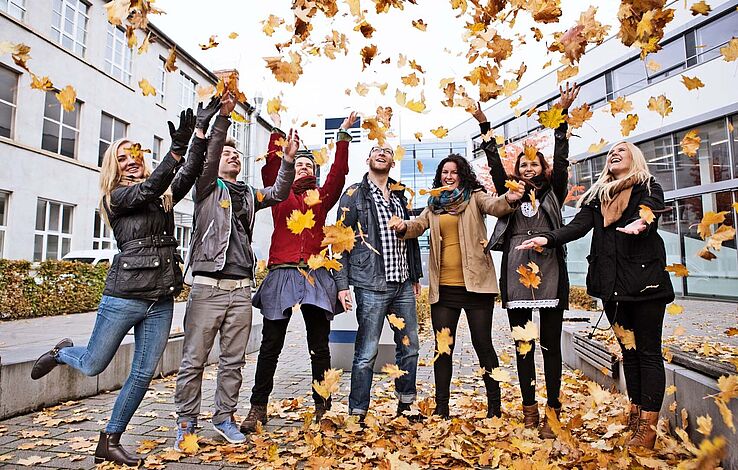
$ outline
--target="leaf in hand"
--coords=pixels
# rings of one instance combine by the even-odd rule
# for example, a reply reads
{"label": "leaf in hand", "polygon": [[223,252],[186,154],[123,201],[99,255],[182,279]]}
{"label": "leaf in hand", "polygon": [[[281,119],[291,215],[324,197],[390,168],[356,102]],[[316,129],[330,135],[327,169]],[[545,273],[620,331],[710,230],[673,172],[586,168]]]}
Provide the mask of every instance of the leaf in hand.
{"label": "leaf in hand", "polygon": [[312,229],[315,225],[314,214],[311,208],[304,213],[296,209],[294,209],[287,220],[287,227],[292,233],[297,235],[301,233],[306,229]]}
{"label": "leaf in hand", "polygon": [[651,208],[645,205],[639,205],[639,217],[647,224],[651,224],[655,220],[655,216]]}

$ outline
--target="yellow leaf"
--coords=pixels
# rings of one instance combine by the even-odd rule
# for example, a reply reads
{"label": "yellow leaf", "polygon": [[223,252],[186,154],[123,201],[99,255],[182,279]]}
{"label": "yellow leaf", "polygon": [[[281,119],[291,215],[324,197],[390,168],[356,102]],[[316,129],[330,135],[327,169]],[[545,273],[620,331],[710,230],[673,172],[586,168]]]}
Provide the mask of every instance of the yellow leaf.
{"label": "yellow leaf", "polygon": [[197,97],[197,102],[204,102],[210,99],[216,94],[216,90],[215,86],[211,85],[198,85],[195,90]]}
{"label": "yellow leaf", "polygon": [[227,199],[224,199],[219,202],[220,207],[226,209],[230,208],[231,206],[231,201]]}
{"label": "yellow leaf", "polygon": [[292,233],[298,235],[304,230],[313,228],[315,225],[314,214],[312,209],[308,209],[307,212],[303,213],[296,209],[294,209],[287,220],[287,226]]}
{"label": "yellow leaf", "polygon": [[653,212],[650,207],[643,205],[639,205],[639,216],[646,224],[650,224],[655,220],[655,216]]}
{"label": "yellow leaf", "polygon": [[732,430],[733,434],[737,430],[733,421],[733,417],[731,409],[728,407],[726,402],[719,398],[715,398],[715,402],[717,406],[722,418],[725,425]]}
{"label": "yellow leaf", "polygon": [[701,88],[705,86],[703,82],[697,77],[689,77],[683,74],[682,78],[682,82],[689,91]]}
{"label": "yellow leaf", "polygon": [[418,19],[420,20],[412,20],[412,26],[421,31],[426,31],[427,26],[422,19]]}
{"label": "yellow leaf", "polygon": [[267,113],[271,115],[272,114],[277,114],[283,111],[287,111],[287,107],[282,104],[280,97],[275,97],[267,101]]}
{"label": "yellow leaf", "polygon": [[267,269],[267,261],[263,259],[262,259],[257,262],[256,272],[259,273],[265,272]]}
{"label": "yellow leaf", "polygon": [[666,311],[668,314],[673,315],[677,315],[683,313],[684,309],[683,307],[677,304],[673,303],[667,306]]}
{"label": "yellow leaf", "polygon": [[498,367],[492,370],[489,374],[492,379],[498,382],[508,383],[511,381],[511,377],[510,373],[506,370]]}
{"label": "yellow leaf", "polygon": [[340,378],[343,371],[340,369],[332,369],[332,368],[325,371],[323,380],[319,382],[317,380],[313,381],[313,389],[322,397],[327,400],[332,394],[338,392],[340,385]]}
{"label": "yellow leaf", "polygon": [[628,101],[624,96],[619,96],[617,99],[609,101],[611,115],[614,116],[619,113],[626,113],[632,110],[633,108],[632,102]]}
{"label": "yellow leaf", "polygon": [[717,385],[720,391],[718,397],[726,402],[726,403],[733,399],[738,398],[738,375],[731,375],[729,376],[722,376],[718,378]]}
{"label": "yellow leaf", "polygon": [[189,433],[191,434],[186,434],[183,440],[180,444],[179,447],[184,453],[192,455],[197,453],[200,449],[199,444],[199,437],[193,433]]}
{"label": "yellow leaf", "polygon": [[557,70],[557,83],[559,83],[577,75],[579,72],[579,67],[575,65],[568,65],[561,69]]}
{"label": "yellow leaf", "polygon": [[415,131],[414,136],[419,142],[422,141],[422,136],[423,136],[422,132],[416,132]]}
{"label": "yellow leaf", "polygon": [[228,36],[229,39],[234,39],[238,38],[239,34],[236,32],[231,32]]}
{"label": "yellow leaf", "polygon": [[698,233],[703,240],[712,234],[711,225],[723,223],[728,212],[729,211],[724,211],[718,212],[708,211],[703,217],[698,225]]}
{"label": "yellow leaf", "polygon": [[608,142],[601,138],[599,142],[591,144],[588,148],[588,152],[591,153],[597,153],[601,152],[608,143]]}
{"label": "yellow leaf", "polygon": [[650,97],[649,99],[647,108],[652,111],[657,112],[663,118],[669,115],[673,110],[671,101],[663,94],[656,97]]}
{"label": "yellow leaf", "polygon": [[176,47],[172,47],[169,51],[167,58],[165,62],[165,70],[170,73],[175,71],[179,68],[175,65],[176,59]]}
{"label": "yellow leaf", "polygon": [[558,128],[566,120],[563,114],[563,110],[560,106],[556,105],[545,111],[540,111],[538,114],[538,120],[544,127],[554,129]]}
{"label": "yellow leaf", "polygon": [[406,346],[409,346],[410,344],[410,340],[408,336],[406,334],[402,339],[402,344]]}
{"label": "yellow leaf", "polygon": [[675,385],[671,385],[668,387],[666,387],[665,392],[666,395],[668,396],[672,395],[677,392],[677,388]]}
{"label": "yellow leaf", "polygon": [[121,26],[123,21],[128,17],[131,4],[131,0],[113,0],[105,5],[108,20],[112,25]]}
{"label": "yellow leaf", "polygon": [[401,161],[403,158],[406,152],[404,147],[400,145],[397,145],[397,146],[394,153],[394,160],[397,161]]}
{"label": "yellow leaf", "polygon": [[390,324],[394,327],[399,330],[401,330],[405,328],[405,320],[402,318],[396,316],[396,315],[392,313],[387,316],[387,318]]}
{"label": "yellow leaf", "polygon": [[682,140],[681,139],[680,145],[682,152],[686,155],[690,157],[695,157],[701,145],[701,138],[699,135],[699,130],[694,129],[687,132]]}
{"label": "yellow leaf", "polygon": [[138,83],[139,86],[142,91],[143,96],[156,96],[156,90],[150,83],[147,79],[141,79]]}
{"label": "yellow leaf", "polygon": [[74,111],[75,107],[76,99],[76,92],[71,85],[68,85],[65,87],[55,95],[57,100],[65,111],[70,112]]}
{"label": "yellow leaf", "polygon": [[319,190],[315,189],[311,189],[306,191],[304,199],[305,204],[310,207],[318,204],[322,202],[320,198],[320,194]]}
{"label": "yellow leaf", "polygon": [[531,342],[538,338],[538,329],[536,325],[533,321],[529,320],[523,327],[517,326],[513,327],[511,332],[512,338],[516,341]]}
{"label": "yellow leaf", "polygon": [[399,368],[397,364],[385,364],[380,371],[383,373],[388,374],[389,378],[393,379],[397,379],[408,373],[408,372]]}
{"label": "yellow leaf", "polygon": [[437,188],[425,189],[426,188],[420,189],[419,194],[424,195],[428,194],[434,197],[439,197],[442,192],[450,189],[450,187],[445,185]]}
{"label": "yellow leaf", "polygon": [[448,134],[448,129],[447,129],[442,126],[439,127],[430,131],[430,132],[436,136],[437,138],[442,139]]}
{"label": "yellow leaf", "polygon": [[214,35],[211,35],[208,40],[209,41],[205,44],[199,44],[199,47],[204,51],[218,46],[219,44],[216,39],[218,38]]}
{"label": "yellow leaf", "polygon": [[247,118],[234,110],[234,111],[231,112],[230,117],[233,120],[240,123],[248,123],[248,122]]}
{"label": "yellow leaf", "polygon": [[324,237],[321,246],[325,247],[330,245],[334,254],[340,253],[344,251],[350,252],[354,248],[356,237],[356,235],[352,228],[344,226],[342,222],[338,221],[335,225],[328,225],[323,227]]}
{"label": "yellow leaf", "polygon": [[636,350],[636,345],[634,331],[632,330],[626,329],[617,323],[615,323],[612,327],[615,334],[623,347],[630,350],[631,349]]}
{"label": "yellow leaf", "polygon": [[533,343],[531,342],[519,342],[517,345],[517,353],[522,356],[528,355],[526,354],[531,351]]}
{"label": "yellow leaf", "polygon": [[437,355],[446,354],[451,354],[451,344],[453,346],[454,340],[450,333],[450,329],[444,326],[440,331],[436,331],[436,339]]}
{"label": "yellow leaf", "polygon": [[49,91],[53,90],[53,84],[47,76],[40,77],[35,75],[36,74],[31,73],[32,80],[31,83],[31,88],[40,90],[45,91]]}
{"label": "yellow leaf", "polygon": [[258,202],[263,202],[265,198],[265,195],[259,190],[257,190],[256,193],[256,197]]}
{"label": "yellow leaf", "polygon": [[423,173],[423,164],[421,160],[417,160],[416,163],[417,168],[420,173]]}
{"label": "yellow leaf", "polygon": [[524,189],[525,185],[522,183],[518,181],[514,180],[506,180],[504,186],[506,188],[510,190],[510,191],[517,192]]}
{"label": "yellow leaf", "polygon": [[689,275],[688,270],[683,264],[675,263],[665,267],[665,270],[668,272],[674,273],[675,276],[680,277],[685,277]]}
{"label": "yellow leaf", "polygon": [[621,134],[626,137],[635,129],[639,121],[639,118],[637,114],[628,114],[625,119],[621,120],[620,125],[621,123]]}
{"label": "yellow leaf", "polygon": [[711,416],[707,415],[708,416],[700,416],[696,418],[697,426],[697,431],[703,435],[708,436],[711,434],[713,425]]}
{"label": "yellow leaf", "polygon": [[703,0],[699,0],[701,1],[694,3],[690,8],[690,12],[691,10],[693,16],[702,15],[707,16],[710,11],[712,10],[710,6]]}
{"label": "yellow leaf", "polygon": [[659,63],[652,59],[646,63],[646,67],[651,71],[654,72],[658,72],[663,67]]}
{"label": "yellow leaf", "polygon": [[738,58],[738,38],[733,37],[725,46],[720,48],[720,52],[724,59],[728,62],[736,61]]}
{"label": "yellow leaf", "polygon": [[296,52],[293,51],[289,52],[290,60],[285,60],[281,57],[267,57],[263,59],[267,62],[267,66],[272,72],[277,81],[284,83],[296,84],[296,83],[303,71],[301,65],[302,57]]}

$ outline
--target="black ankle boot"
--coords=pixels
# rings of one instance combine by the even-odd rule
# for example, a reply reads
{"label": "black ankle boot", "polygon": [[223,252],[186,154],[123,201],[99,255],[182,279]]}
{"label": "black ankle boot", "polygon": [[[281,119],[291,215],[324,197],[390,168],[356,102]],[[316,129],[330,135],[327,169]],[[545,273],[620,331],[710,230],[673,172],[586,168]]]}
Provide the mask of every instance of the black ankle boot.
{"label": "black ankle boot", "polygon": [[411,422],[420,422],[424,420],[424,416],[420,413],[414,414],[405,414],[405,412],[411,412],[411,403],[398,403],[397,411],[395,416],[404,416]]}
{"label": "black ankle boot", "polygon": [[325,402],[319,401],[315,403],[315,407],[314,422],[319,423],[327,411],[331,409],[331,398],[329,397]]}
{"label": "black ankle boot", "polygon": [[498,383],[488,388],[487,397],[487,417],[489,418],[502,416],[501,407],[501,391]]}
{"label": "black ankle boot", "polygon": [[433,415],[439,416],[443,419],[450,419],[450,413],[448,401],[436,400],[436,404]]}
{"label": "black ankle boot", "polygon": [[113,433],[109,434],[101,431],[96,451],[95,449],[94,460],[96,464],[108,461],[129,466],[136,467],[140,465],[141,461],[138,457],[130,456],[120,444],[120,438],[123,433]]}
{"label": "black ankle boot", "polygon": [[72,347],[73,343],[71,339],[65,338],[55,345],[55,347],[38,358],[33,365],[31,373],[31,377],[33,380],[37,380],[43,377],[53,370],[59,364],[56,359],[57,356],[60,350],[67,347]]}

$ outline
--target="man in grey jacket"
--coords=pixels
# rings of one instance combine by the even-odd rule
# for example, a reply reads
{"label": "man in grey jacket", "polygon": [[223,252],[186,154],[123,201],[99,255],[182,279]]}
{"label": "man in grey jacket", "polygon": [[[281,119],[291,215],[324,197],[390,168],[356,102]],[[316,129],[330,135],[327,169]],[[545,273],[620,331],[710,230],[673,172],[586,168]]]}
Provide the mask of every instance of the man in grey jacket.
{"label": "man in grey jacket", "polygon": [[[220,353],[212,423],[215,430],[231,443],[243,443],[245,439],[233,417],[237,404],[242,380],[241,369],[244,364],[245,351],[251,328],[251,281],[254,277],[255,260],[251,244],[255,215],[258,210],[269,207],[286,199],[295,176],[294,157],[299,147],[299,136],[291,131],[275,184],[270,187],[258,190],[236,179],[241,169],[241,156],[232,142],[225,141],[230,122],[228,117],[235,106],[235,99],[228,95],[223,98],[219,116],[215,120],[210,138],[211,142],[202,174],[196,182],[194,192],[194,226],[187,268],[194,275],[184,321],[185,337],[183,347],[183,356],[177,379],[175,398],[177,417],[177,435],[174,446],[175,450],[181,450],[180,445],[188,434],[193,434],[200,409],[202,376],[206,360],[213,345],[216,334],[220,333]],[[196,125],[197,136],[204,136],[205,129]]]}

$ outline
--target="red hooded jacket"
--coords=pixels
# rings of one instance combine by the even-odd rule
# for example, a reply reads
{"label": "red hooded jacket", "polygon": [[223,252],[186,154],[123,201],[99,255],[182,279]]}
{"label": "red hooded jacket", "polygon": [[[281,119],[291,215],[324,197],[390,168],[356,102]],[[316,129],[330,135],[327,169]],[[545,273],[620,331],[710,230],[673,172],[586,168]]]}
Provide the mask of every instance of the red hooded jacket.
{"label": "red hooded jacket", "polygon": [[[310,256],[318,253],[322,250],[321,243],[324,237],[323,230],[327,214],[338,201],[341,195],[349,169],[348,164],[348,147],[351,139],[350,135],[344,132],[339,132],[334,161],[323,185],[316,188],[319,192],[321,203],[309,207],[304,201],[307,193],[297,194],[291,189],[288,199],[271,207],[274,226],[274,230],[271,239],[268,266],[274,265],[307,262]],[[266,163],[262,169],[262,177],[264,188],[273,185],[276,179],[281,162],[281,158],[276,153],[282,149],[275,143],[280,139],[281,135],[275,132],[271,135],[266,159]],[[304,213],[311,208],[314,214],[315,225],[310,229],[305,229],[297,236],[287,228],[287,220],[292,212],[296,209]]]}

